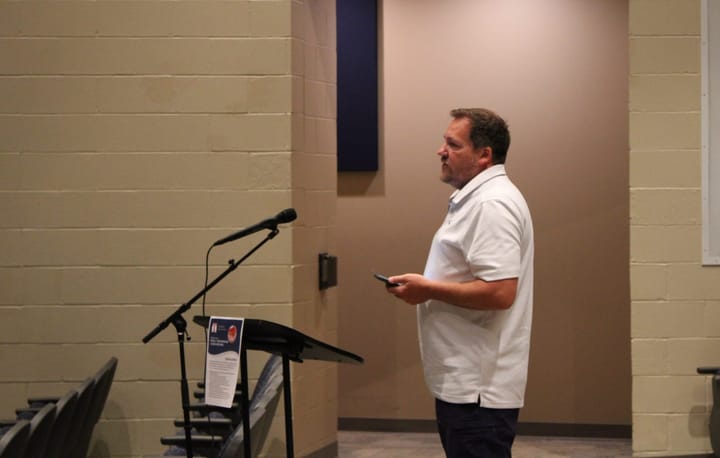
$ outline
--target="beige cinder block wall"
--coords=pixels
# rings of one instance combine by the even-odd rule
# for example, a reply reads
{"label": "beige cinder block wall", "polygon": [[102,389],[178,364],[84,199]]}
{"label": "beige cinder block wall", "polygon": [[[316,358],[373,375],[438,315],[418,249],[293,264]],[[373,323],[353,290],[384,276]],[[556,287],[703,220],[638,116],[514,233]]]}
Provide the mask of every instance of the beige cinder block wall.
{"label": "beige cinder block wall", "polygon": [[[337,287],[318,291],[318,254],[324,252],[337,255],[336,234],[337,168],[336,147],[336,20],[335,0],[293,0],[293,116],[292,201],[302,220],[302,226],[294,228],[293,253],[293,299],[292,318],[294,327],[317,339],[338,346]],[[293,365],[293,398],[296,457],[320,451],[315,457],[335,456],[337,431],[338,399],[337,363],[308,361]]]}
{"label": "beige cinder block wall", "polygon": [[[214,240],[293,205],[300,217],[208,294],[206,313],[263,318],[289,325],[332,343],[335,336],[335,292],[317,292],[316,253],[333,249],[334,188],[334,149],[334,1],[288,1],[123,1],[0,2],[0,350],[0,417],[9,417],[28,395],[60,394],[92,373],[111,355],[119,357],[119,367],[101,423],[97,426],[91,456],[132,457],[161,451],[160,436],[175,432],[171,419],[180,417],[179,358],[174,328],[170,327],[145,346],[140,339],[203,286],[205,252]],[[300,456],[334,443],[336,406],[333,367],[311,362],[292,366],[296,424],[321,419],[308,434],[296,432],[296,453]],[[230,258],[238,259],[263,237],[259,234],[215,249],[210,256],[211,278],[221,272]],[[192,323],[188,326],[193,339],[186,347],[190,381],[202,377],[203,332]],[[284,432],[279,414],[265,450],[268,456],[284,456]],[[252,353],[250,362],[251,378],[256,375],[265,356]],[[186,315],[187,320],[203,311],[199,302]]]}
{"label": "beige cinder block wall", "polygon": [[708,378],[696,375],[696,366],[718,365],[720,328],[720,294],[717,288],[720,269],[701,266],[700,59],[700,2],[696,0],[630,0],[630,188],[633,399],[633,446],[635,456],[682,455],[709,451],[708,420],[712,399]]}

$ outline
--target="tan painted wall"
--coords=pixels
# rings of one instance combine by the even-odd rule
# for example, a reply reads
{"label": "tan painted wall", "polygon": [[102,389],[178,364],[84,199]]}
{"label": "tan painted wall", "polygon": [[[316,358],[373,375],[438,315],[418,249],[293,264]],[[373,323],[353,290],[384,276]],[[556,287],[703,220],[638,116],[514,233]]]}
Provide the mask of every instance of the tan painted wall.
{"label": "tan painted wall", "polygon": [[703,365],[714,366],[720,361],[718,342],[720,335],[720,293],[717,288],[720,269],[701,266],[701,253],[700,72],[700,2],[696,0],[630,0],[630,187],[633,401],[634,449],[636,456],[684,455],[710,451],[708,436],[708,420],[712,397],[708,378],[696,375],[696,368]]}
{"label": "tan painted wall", "polygon": [[521,420],[527,422],[630,425],[631,388],[629,331],[628,226],[627,1],[480,2],[473,0],[447,2],[386,0],[382,8],[382,99],[381,170],[374,174],[341,174],[339,181],[338,240],[340,259],[340,344],[367,357],[364,367],[340,367],[340,417],[426,420],[434,417],[431,400],[424,385],[418,354],[414,308],[395,301],[369,273],[374,269],[389,274],[422,271],[431,237],[443,218],[451,188],[439,181],[439,161],[435,153],[449,120],[448,110],[457,106],[485,106],[495,109],[508,119],[513,137],[507,165],[510,175],[529,200],[536,231],[536,298],[528,393]]}
{"label": "tan painted wall", "polygon": [[[97,428],[92,456],[130,457],[163,451],[159,436],[174,433],[172,419],[181,417],[178,352],[172,327],[144,346],[140,339],[203,286],[205,251],[214,240],[293,205],[300,217],[209,294],[207,311],[211,314],[262,318],[290,325],[333,344],[337,336],[336,292],[317,292],[317,253],[334,250],[335,188],[335,83],[334,0],[292,1],[77,1],[0,2],[0,319],[0,417],[7,419],[28,395],[60,394],[97,369],[111,354],[119,357],[118,371],[103,418]],[[335,367],[312,362],[293,366],[297,454],[301,456],[335,442],[337,397]],[[213,250],[211,275],[221,272],[229,258],[238,258],[262,238],[258,235]],[[194,381],[202,376],[202,331],[191,323],[192,342],[187,345],[189,377]],[[266,449],[268,456],[284,456],[284,432],[279,414]],[[251,373],[257,375],[263,356],[252,354]],[[199,302],[186,316],[201,313]]]}

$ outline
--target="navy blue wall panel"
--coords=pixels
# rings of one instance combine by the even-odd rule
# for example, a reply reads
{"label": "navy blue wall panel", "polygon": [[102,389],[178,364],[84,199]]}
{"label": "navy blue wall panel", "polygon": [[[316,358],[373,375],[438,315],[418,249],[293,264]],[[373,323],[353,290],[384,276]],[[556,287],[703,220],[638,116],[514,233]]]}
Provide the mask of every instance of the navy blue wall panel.
{"label": "navy blue wall panel", "polygon": [[338,171],[374,171],[378,169],[378,77],[377,26],[377,2],[372,0],[338,0],[336,5],[337,23],[337,143]]}

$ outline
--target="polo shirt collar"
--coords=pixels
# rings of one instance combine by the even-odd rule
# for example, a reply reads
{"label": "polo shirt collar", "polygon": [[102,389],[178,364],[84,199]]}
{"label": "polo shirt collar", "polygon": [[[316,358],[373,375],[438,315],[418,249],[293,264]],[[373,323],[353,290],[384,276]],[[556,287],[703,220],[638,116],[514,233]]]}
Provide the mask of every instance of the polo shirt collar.
{"label": "polo shirt collar", "polygon": [[464,199],[470,195],[477,189],[490,180],[507,174],[506,173],[504,164],[496,164],[484,170],[471,179],[464,187],[453,192],[450,197],[449,202],[450,209],[460,204]]}

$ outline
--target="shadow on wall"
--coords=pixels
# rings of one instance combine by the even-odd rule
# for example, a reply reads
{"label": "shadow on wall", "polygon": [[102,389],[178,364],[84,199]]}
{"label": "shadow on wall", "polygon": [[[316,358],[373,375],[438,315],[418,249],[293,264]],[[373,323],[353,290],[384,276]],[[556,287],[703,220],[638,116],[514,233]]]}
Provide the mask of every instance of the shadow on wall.
{"label": "shadow on wall", "polygon": [[[109,430],[103,427],[103,420],[101,419],[95,431],[92,440],[88,455],[94,458],[108,458],[112,456],[110,444],[116,444],[114,448],[117,449],[119,444],[123,448],[130,452],[133,446],[130,440],[130,436],[126,422],[113,422],[111,435],[103,434]],[[120,404],[108,399],[105,406],[104,412],[112,412],[114,418],[125,418],[125,413]],[[157,443],[160,444],[160,439],[158,436]]]}

